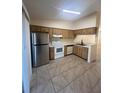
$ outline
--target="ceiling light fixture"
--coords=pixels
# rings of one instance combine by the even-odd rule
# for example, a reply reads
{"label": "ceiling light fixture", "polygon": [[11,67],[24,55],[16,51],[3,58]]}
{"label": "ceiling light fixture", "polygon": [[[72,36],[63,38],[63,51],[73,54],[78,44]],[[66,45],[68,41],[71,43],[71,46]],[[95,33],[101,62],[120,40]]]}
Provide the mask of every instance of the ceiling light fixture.
{"label": "ceiling light fixture", "polygon": [[75,14],[79,15],[80,13],[81,12],[72,11],[63,9],[63,12],[74,14]]}

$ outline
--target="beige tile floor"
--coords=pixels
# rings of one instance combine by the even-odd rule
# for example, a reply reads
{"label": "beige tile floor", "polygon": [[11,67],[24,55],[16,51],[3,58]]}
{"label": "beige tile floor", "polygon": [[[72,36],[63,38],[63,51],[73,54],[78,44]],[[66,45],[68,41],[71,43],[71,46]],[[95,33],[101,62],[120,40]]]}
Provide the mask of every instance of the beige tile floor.
{"label": "beige tile floor", "polygon": [[31,93],[101,93],[101,66],[100,62],[96,62],[88,63],[84,60],[74,55],[70,55],[68,56],[54,60],[50,61],[50,64],[45,65],[37,68],[33,69],[33,75],[31,83]]}

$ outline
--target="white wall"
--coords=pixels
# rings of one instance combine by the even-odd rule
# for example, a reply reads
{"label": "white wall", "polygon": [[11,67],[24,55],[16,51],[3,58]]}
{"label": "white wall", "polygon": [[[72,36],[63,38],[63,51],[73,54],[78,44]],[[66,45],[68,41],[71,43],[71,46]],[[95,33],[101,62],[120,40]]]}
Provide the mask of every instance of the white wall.
{"label": "white wall", "polygon": [[97,16],[95,12],[94,14],[92,14],[83,18],[78,20],[74,22],[73,23],[72,29],[79,29],[91,27],[96,27],[96,20]]}
{"label": "white wall", "polygon": [[68,21],[54,20],[31,20],[31,24],[33,25],[37,25],[49,27],[59,28],[68,29],[72,29],[72,23]]}

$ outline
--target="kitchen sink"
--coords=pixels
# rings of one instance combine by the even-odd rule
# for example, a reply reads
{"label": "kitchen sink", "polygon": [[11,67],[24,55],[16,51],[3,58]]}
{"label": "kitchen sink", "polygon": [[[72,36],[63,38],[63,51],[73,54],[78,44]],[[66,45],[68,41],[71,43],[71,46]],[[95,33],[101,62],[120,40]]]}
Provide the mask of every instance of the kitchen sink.
{"label": "kitchen sink", "polygon": [[78,44],[76,45],[86,46],[86,44]]}

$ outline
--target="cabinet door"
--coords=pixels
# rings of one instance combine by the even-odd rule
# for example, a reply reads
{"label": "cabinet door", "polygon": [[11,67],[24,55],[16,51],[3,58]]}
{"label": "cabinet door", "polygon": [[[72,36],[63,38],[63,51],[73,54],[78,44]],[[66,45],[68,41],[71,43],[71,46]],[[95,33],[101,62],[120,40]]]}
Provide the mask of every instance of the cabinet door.
{"label": "cabinet door", "polygon": [[82,58],[87,59],[88,57],[88,48],[82,47]]}
{"label": "cabinet door", "polygon": [[75,45],[73,48],[73,54],[75,54]]}
{"label": "cabinet door", "polygon": [[80,57],[81,57],[81,52],[82,54],[81,47],[80,46],[76,46],[76,55]]}
{"label": "cabinet door", "polygon": [[52,60],[54,59],[54,47],[49,47],[49,59]]}
{"label": "cabinet door", "polygon": [[67,39],[68,37],[68,30],[63,30],[62,33],[64,39]]}
{"label": "cabinet door", "polygon": [[54,28],[53,30],[53,34],[58,35],[62,35],[62,29],[60,29]]}
{"label": "cabinet door", "polygon": [[64,56],[68,55],[67,54],[67,46],[64,46]]}
{"label": "cabinet door", "polygon": [[75,48],[75,53],[78,57],[79,55],[79,47],[77,45]]}
{"label": "cabinet door", "polygon": [[41,31],[40,26],[30,25],[30,31]]}
{"label": "cabinet door", "polygon": [[79,51],[80,51],[78,46],[76,46],[76,55],[79,56]]}
{"label": "cabinet door", "polygon": [[76,46],[74,46],[73,49],[73,54],[77,55],[76,54]]}
{"label": "cabinet door", "polygon": [[74,37],[74,35],[73,31],[69,30],[71,31],[68,31],[68,38],[73,39]]}
{"label": "cabinet door", "polygon": [[80,52],[78,53],[80,58],[81,56],[82,58],[82,47],[79,47],[78,51]]}
{"label": "cabinet door", "polygon": [[41,27],[41,32],[49,32],[49,28],[47,27]]}
{"label": "cabinet door", "polygon": [[49,28],[49,38],[50,42],[52,42],[53,32],[53,28]]}

